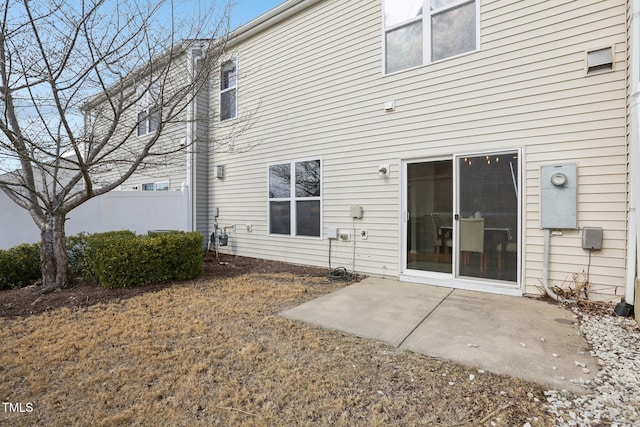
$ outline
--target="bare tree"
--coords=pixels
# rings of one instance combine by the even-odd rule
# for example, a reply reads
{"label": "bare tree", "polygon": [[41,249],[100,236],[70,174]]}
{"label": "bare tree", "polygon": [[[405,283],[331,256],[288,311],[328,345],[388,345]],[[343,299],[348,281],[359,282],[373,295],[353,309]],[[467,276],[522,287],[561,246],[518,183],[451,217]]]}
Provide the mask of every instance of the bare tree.
{"label": "bare tree", "polygon": [[183,144],[167,144],[162,134],[190,117],[187,112],[196,96],[210,82],[225,47],[225,38],[228,33],[229,3],[199,12],[190,8],[197,16],[188,22],[177,19],[174,1],[152,0],[45,0],[36,2],[27,0],[4,0],[0,36],[0,170],[0,188],[16,203],[28,211],[41,233],[41,266],[44,291],[66,286],[68,282],[68,262],[65,249],[65,218],[70,211],[88,200],[117,188],[138,169],[164,162],[180,150],[189,149]]}

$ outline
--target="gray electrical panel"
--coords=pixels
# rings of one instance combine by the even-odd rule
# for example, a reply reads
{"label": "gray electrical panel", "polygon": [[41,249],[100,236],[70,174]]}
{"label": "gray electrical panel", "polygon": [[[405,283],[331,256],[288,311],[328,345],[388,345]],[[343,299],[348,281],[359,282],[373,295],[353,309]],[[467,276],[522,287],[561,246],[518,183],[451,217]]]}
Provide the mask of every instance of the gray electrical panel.
{"label": "gray electrical panel", "polygon": [[543,166],[541,168],[541,227],[547,229],[577,229],[577,165],[575,164],[566,164]]}
{"label": "gray electrical panel", "polygon": [[584,227],[582,235],[582,248],[590,250],[602,250],[603,230],[601,227]]}

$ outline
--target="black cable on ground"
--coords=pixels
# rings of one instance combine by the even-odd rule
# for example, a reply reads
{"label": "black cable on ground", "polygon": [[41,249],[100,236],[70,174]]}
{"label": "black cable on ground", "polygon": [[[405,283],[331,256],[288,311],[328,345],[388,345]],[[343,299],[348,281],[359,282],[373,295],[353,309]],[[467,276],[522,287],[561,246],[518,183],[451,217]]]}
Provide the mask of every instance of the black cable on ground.
{"label": "black cable on ground", "polygon": [[330,281],[340,281],[349,282],[355,280],[356,276],[354,273],[349,272],[345,267],[339,267],[329,272],[328,277]]}
{"label": "black cable on ground", "polygon": [[340,281],[349,282],[355,280],[356,276],[354,273],[348,272],[346,268],[342,267],[339,267],[332,270],[331,265],[331,255],[332,243],[331,245],[332,240],[329,238],[329,268],[328,279],[331,281]]}

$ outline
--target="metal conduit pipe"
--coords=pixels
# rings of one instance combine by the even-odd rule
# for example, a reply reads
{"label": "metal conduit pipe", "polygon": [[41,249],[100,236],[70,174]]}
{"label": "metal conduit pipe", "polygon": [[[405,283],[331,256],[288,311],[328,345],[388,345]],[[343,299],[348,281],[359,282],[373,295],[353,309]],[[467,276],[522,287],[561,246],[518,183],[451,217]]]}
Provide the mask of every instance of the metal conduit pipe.
{"label": "metal conduit pipe", "polygon": [[577,302],[574,300],[566,299],[558,295],[550,289],[548,281],[549,277],[549,268],[550,248],[551,230],[545,227],[544,232],[544,252],[542,276],[542,281],[545,291],[550,297],[559,302],[573,303]]}

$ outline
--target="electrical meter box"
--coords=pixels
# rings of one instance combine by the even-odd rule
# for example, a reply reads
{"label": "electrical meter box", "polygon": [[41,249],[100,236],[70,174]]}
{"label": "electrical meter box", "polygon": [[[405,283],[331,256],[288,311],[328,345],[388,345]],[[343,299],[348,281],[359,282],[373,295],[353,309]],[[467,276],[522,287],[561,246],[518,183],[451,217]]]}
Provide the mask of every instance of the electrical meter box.
{"label": "electrical meter box", "polygon": [[577,164],[570,164],[550,165],[541,167],[541,227],[544,229],[577,229]]}

